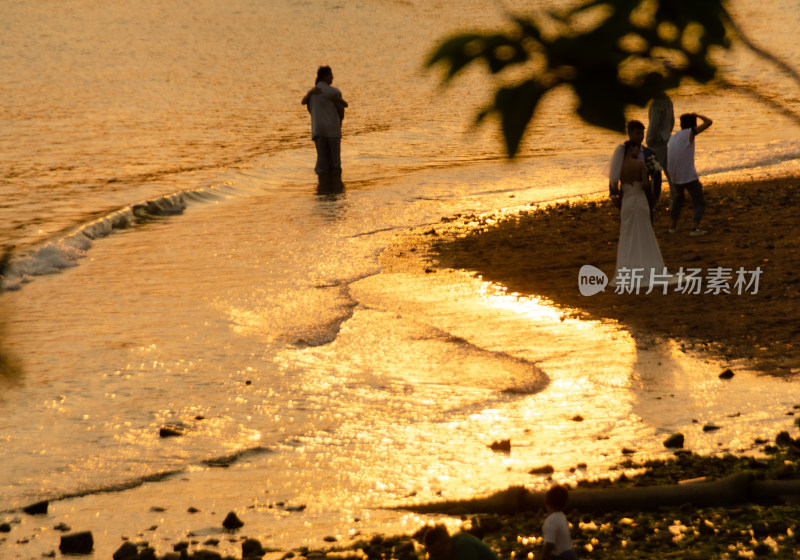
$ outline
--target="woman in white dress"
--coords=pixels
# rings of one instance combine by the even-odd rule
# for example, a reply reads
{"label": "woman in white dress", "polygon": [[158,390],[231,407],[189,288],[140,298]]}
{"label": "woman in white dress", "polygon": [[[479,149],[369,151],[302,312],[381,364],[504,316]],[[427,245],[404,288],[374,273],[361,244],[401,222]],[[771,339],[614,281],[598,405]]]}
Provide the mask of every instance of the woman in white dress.
{"label": "woman in white dress", "polygon": [[628,278],[632,278],[633,270],[641,279],[641,287],[649,286],[652,274],[661,275],[664,271],[664,264],[660,250],[651,225],[650,216],[648,171],[645,163],[638,159],[639,145],[627,141],[625,147],[620,176],[622,200],[620,214],[621,221],[615,275],[612,285],[620,284],[622,269],[628,269]]}

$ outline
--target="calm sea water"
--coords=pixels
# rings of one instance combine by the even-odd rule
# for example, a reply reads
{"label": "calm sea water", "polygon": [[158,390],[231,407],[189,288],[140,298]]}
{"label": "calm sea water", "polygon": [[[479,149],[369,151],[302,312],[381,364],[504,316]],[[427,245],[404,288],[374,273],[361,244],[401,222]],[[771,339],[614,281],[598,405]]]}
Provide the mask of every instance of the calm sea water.
{"label": "calm sea water", "polygon": [[[17,249],[0,303],[3,351],[18,361],[19,374],[4,380],[0,404],[0,518],[14,519],[14,509],[41,499],[54,499],[48,520],[23,517],[0,547],[3,557],[32,558],[57,546],[56,521],[96,532],[97,554],[105,555],[140,532],[162,552],[191,531],[215,536],[225,513],[235,509],[246,523],[247,534],[278,548],[319,543],[322,536],[415,529],[420,519],[380,508],[407,501],[466,496],[514,484],[545,485],[527,473],[533,465],[553,464],[560,480],[571,480],[570,467],[586,461],[590,476],[604,474],[619,461],[622,446],[658,455],[663,434],[684,430],[694,450],[749,449],[753,439],[786,427],[786,412],[800,396],[795,385],[741,374],[735,384],[721,385],[716,376],[722,364],[682,353],[674,345],[637,340],[613,325],[569,321],[543,302],[506,293],[464,273],[418,275],[382,272],[378,256],[400,233],[450,216],[604,191],[602,168],[618,136],[584,126],[571,115],[571,95],[560,91],[546,100],[517,162],[505,162],[494,128],[468,129],[473,114],[488,99],[489,84],[475,71],[445,90],[420,66],[433,43],[453,30],[503,24],[501,5],[479,1],[364,1],[68,2],[4,2],[0,54],[5,72],[0,111],[0,243]],[[698,167],[707,180],[798,173],[798,125],[742,91],[717,91],[689,85],[672,95],[677,110],[705,113],[716,122],[698,145]],[[320,64],[331,64],[349,107],[343,146],[345,193],[335,196],[316,195],[308,116],[299,102]],[[800,68],[798,0],[738,0],[732,8],[753,39]],[[720,59],[734,79],[800,111],[800,88],[762,61],[736,49]],[[486,445],[509,437],[514,443],[511,455],[493,454]],[[159,438],[161,426],[179,427],[184,437]],[[720,432],[702,433],[703,421],[724,425]],[[142,483],[161,473],[175,473],[162,480]],[[629,115],[646,121],[645,110]]]}

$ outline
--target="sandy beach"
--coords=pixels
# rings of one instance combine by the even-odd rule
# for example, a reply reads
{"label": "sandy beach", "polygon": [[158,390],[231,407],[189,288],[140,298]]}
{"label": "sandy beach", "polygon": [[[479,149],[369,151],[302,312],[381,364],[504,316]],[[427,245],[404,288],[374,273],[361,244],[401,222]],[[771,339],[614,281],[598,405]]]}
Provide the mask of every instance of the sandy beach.
{"label": "sandy beach", "polygon": [[[656,219],[656,230],[667,267],[762,269],[758,290],[739,294],[617,294],[611,289],[590,297],[580,295],[577,283],[578,269],[588,263],[610,273],[614,265],[619,223],[617,209],[604,199],[596,197],[475,216],[457,216],[399,239],[381,257],[385,271],[410,270],[434,275],[440,267],[467,270],[522,294],[545,297],[569,315],[616,321],[634,333],[675,341],[763,372],[786,377],[797,373],[798,293],[800,278],[795,274],[800,244],[795,228],[796,180],[708,185],[707,192],[708,209],[704,225],[710,234],[697,238],[688,236],[689,214],[688,203],[678,233],[666,234],[668,220],[664,199]],[[766,555],[775,558],[795,558],[800,527],[793,522],[800,513],[795,496],[776,503],[740,504],[735,507],[698,508],[691,505],[647,511],[572,511],[569,516],[580,558],[715,558]],[[623,462],[619,471],[640,472],[635,476],[612,474],[610,478],[578,484],[589,487],[615,487],[666,484],[703,477],[713,480],[746,470],[755,480],[796,479],[800,447],[794,410],[786,410],[786,431],[773,441],[756,441],[759,457],[702,457],[680,449],[672,461]],[[237,558],[265,554],[270,558],[341,558],[413,560],[426,557],[420,544],[409,535],[363,535],[354,542],[317,550],[268,550],[233,528],[228,539],[243,555],[223,556],[212,541],[188,537],[174,545],[173,552],[156,554],[145,540],[120,541],[119,559]],[[532,558],[540,551],[543,511],[527,511],[509,515],[479,515],[464,509],[447,513],[450,520],[458,520],[492,546],[502,558]],[[17,538],[14,520],[0,529],[13,534],[0,539]]]}
{"label": "sandy beach", "polygon": [[[617,321],[632,332],[672,339],[730,361],[740,360],[768,374],[786,376],[798,373],[800,322],[800,240],[796,228],[796,210],[800,197],[794,177],[766,181],[707,184],[705,190],[707,209],[702,224],[708,235],[691,238],[691,202],[688,196],[676,233],[668,234],[668,187],[665,183],[654,226],[665,264],[673,272],[695,268],[705,275],[714,268],[730,269],[732,278],[727,284],[728,292],[707,292],[708,285],[701,286],[701,293],[682,293],[674,290],[618,294],[611,288],[590,297],[580,295],[577,276],[582,265],[590,264],[613,276],[619,232],[619,211],[604,197],[525,208],[511,213],[463,216],[421,233],[411,241],[411,251],[398,246],[384,259],[388,266],[409,266],[405,261],[410,253],[420,256],[424,266],[471,270],[486,280],[507,287],[510,292],[547,298],[569,315]],[[735,288],[736,271],[742,268],[747,272],[761,270],[757,285],[740,291]]]}

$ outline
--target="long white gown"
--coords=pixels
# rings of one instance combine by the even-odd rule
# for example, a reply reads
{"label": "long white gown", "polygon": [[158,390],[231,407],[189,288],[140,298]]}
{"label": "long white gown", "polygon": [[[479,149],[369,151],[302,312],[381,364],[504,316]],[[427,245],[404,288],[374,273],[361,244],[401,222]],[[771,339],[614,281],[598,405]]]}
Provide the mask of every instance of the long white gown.
{"label": "long white gown", "polygon": [[620,215],[621,221],[615,273],[611,285],[618,285],[619,271],[624,268],[631,270],[639,269],[643,275],[641,287],[650,286],[651,270],[660,276],[663,272],[664,262],[651,224],[649,204],[641,182],[636,180],[633,184],[627,183],[622,184],[623,195]]}

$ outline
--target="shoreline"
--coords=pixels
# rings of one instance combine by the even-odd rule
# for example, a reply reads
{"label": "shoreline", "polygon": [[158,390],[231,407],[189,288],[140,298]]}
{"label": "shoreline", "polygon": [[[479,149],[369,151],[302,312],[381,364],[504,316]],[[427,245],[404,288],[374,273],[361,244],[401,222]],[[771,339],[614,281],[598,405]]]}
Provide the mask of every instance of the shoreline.
{"label": "shoreline", "polygon": [[[508,291],[548,299],[567,315],[591,319],[616,321],[632,333],[675,340],[686,347],[699,349],[721,359],[731,361],[745,361],[762,373],[791,378],[800,372],[800,236],[796,232],[796,208],[800,203],[799,180],[794,177],[751,181],[730,181],[704,186],[707,209],[701,225],[709,233],[702,237],[688,236],[691,219],[690,196],[683,209],[676,234],[668,234],[668,186],[661,193],[654,228],[664,260],[670,270],[698,268],[707,281],[710,269],[730,269],[729,293],[705,293],[711,287],[702,284],[702,293],[615,293],[612,287],[592,296],[582,296],[578,288],[578,273],[582,265],[591,264],[612,277],[615,264],[620,212],[606,199],[569,201],[546,205],[533,205],[508,213],[498,211],[482,215],[460,216],[413,236],[409,241],[418,266],[471,271],[487,281],[505,286]],[[389,266],[408,266],[408,256],[401,247],[394,247],[387,260]],[[735,289],[736,271],[742,268],[750,285]],[[762,271],[755,286],[752,272]]]}
{"label": "shoreline", "polygon": [[[412,236],[410,253],[415,257],[409,260],[408,245],[389,248],[386,258],[399,257],[395,263],[390,262],[388,266],[412,266],[419,272],[434,273],[432,262],[437,256],[446,255],[453,243],[474,243],[481,237],[486,244],[486,253],[480,253],[478,263],[483,269],[469,268],[490,281],[490,273],[500,277],[514,268],[519,275],[517,292],[524,285],[531,286],[528,272],[534,265],[530,255],[538,254],[536,250],[529,251],[521,258],[518,253],[525,247],[524,243],[537,241],[537,234],[546,234],[555,239],[566,233],[570,236],[586,236],[593,244],[596,240],[587,233],[587,228],[597,227],[609,235],[618,227],[618,218],[612,215],[617,221],[608,220],[612,225],[605,224],[601,229],[597,221],[591,221],[592,213],[602,216],[606,210],[616,210],[604,201],[583,200],[535,206],[513,214],[497,213],[478,216],[462,216],[452,220],[443,220],[442,226],[430,227],[425,231]],[[629,547],[622,556],[634,558],[639,543],[647,547],[648,554],[658,556],[663,548],[673,542],[665,537],[670,532],[668,518],[672,521],[678,520],[691,531],[696,531],[707,536],[708,526],[703,523],[708,519],[718,530],[725,523],[734,523],[740,531],[746,530],[736,519],[750,524],[763,513],[759,506],[742,506],[738,514],[732,516],[726,509],[694,510],[686,517],[687,512],[680,510],[667,514],[663,512],[652,514],[631,514],[626,517],[632,519],[631,523],[618,526],[621,515],[607,513],[589,518],[587,525],[595,524],[600,528],[607,526],[611,529],[589,529],[584,532],[586,538],[581,545],[592,544],[594,539],[598,540],[593,557],[599,558],[608,557],[620,551],[612,548],[620,543],[608,544],[609,540],[623,534],[628,539]],[[498,519],[482,518],[473,526],[485,529],[487,538],[502,544],[506,559],[512,551],[517,558],[530,552],[538,553],[540,545],[534,546],[531,539],[540,534],[541,524],[540,513],[528,512]],[[378,535],[367,539],[367,548],[358,554],[357,549],[344,543],[337,553],[329,556],[339,558],[345,557],[378,560],[384,554],[386,559],[413,560],[424,557],[418,547],[414,553],[407,547],[412,538],[408,536],[384,536]],[[213,553],[240,547],[245,538],[236,533],[224,534],[220,540],[218,530],[216,536],[208,535],[178,539],[174,541],[177,546],[186,541],[190,558],[214,558]],[[562,292],[565,298],[570,297],[580,302],[601,301],[601,296],[624,297],[606,293],[588,298],[580,295],[577,289],[577,266],[564,264],[565,280]],[[269,558],[323,558],[327,553],[322,549],[307,550],[302,549],[267,551]],[[758,540],[757,545],[764,545],[765,538],[777,539],[792,527],[781,526],[781,532],[762,532],[760,537],[751,534],[745,541],[746,546],[740,550],[751,550],[756,545],[746,544],[753,540]],[[156,534],[139,532],[139,538],[135,537],[137,531],[132,531],[130,542],[138,545],[139,553],[143,553],[146,547],[143,543],[156,540]],[[686,345],[695,344],[706,350],[722,352],[726,347],[719,342],[704,345],[702,340],[689,340]],[[577,306],[571,307],[564,304],[559,304],[565,312],[578,316],[596,317]],[[792,505],[779,510],[783,516],[800,517],[800,509]],[[570,245],[558,245],[559,250],[553,260],[567,263],[568,252],[564,248]],[[475,263],[476,255],[459,244],[459,250],[467,252],[460,257]],[[776,373],[786,376],[797,373],[791,367],[772,371],[763,369],[769,373]],[[558,270],[554,266],[542,269],[536,278],[541,281],[548,271]],[[172,558],[177,560],[183,556],[177,553],[158,554],[158,558]],[[693,468],[703,469],[712,461],[710,457],[704,460],[698,459],[699,464]],[[602,249],[613,256],[615,249],[615,237],[612,245],[604,245]],[[219,510],[214,521],[218,526],[226,510]],[[541,216],[547,216],[547,228],[530,226],[543,224]],[[209,550],[209,556],[195,555],[199,549]],[[620,479],[610,480],[606,483],[610,485],[621,484]],[[152,509],[151,516],[158,516],[164,514]],[[220,556],[225,557],[240,558],[239,553],[228,557],[224,552]],[[636,298],[646,296],[630,296],[631,303],[636,303]],[[136,519],[131,519],[131,525],[142,524]],[[713,203],[709,200],[709,213],[713,212]],[[505,233],[511,231],[513,235],[498,235],[498,231]],[[506,263],[500,262],[503,255],[509,259]],[[467,514],[459,514],[455,517],[461,516],[468,522]],[[557,284],[557,278],[549,278],[552,284]],[[580,516],[575,524],[585,523]],[[578,224],[579,218],[584,218],[582,227]],[[629,534],[628,527],[635,529],[634,534]],[[216,544],[206,544],[214,540],[221,541]],[[791,423],[792,418],[787,415],[787,424]],[[440,260],[436,265],[443,266],[444,261]],[[600,269],[606,266],[598,261]],[[735,538],[729,530],[726,535]],[[792,462],[797,462],[797,458],[791,457]],[[115,498],[124,502],[125,497]],[[494,527],[492,531],[487,530],[489,526]],[[517,258],[510,257],[517,252]],[[19,537],[13,533],[10,538]],[[667,336],[657,332],[657,336]],[[116,501],[109,498],[108,503]],[[584,552],[581,557],[589,556]],[[688,299],[696,296],[684,296]],[[751,459],[741,458],[745,462]],[[717,188],[712,185],[709,190]],[[682,478],[689,477],[683,473]],[[141,520],[147,516],[141,515]],[[57,548],[57,542],[52,548]],[[796,534],[800,534],[799,527]],[[495,254],[502,251],[501,255]],[[623,326],[628,326],[622,321]]]}

